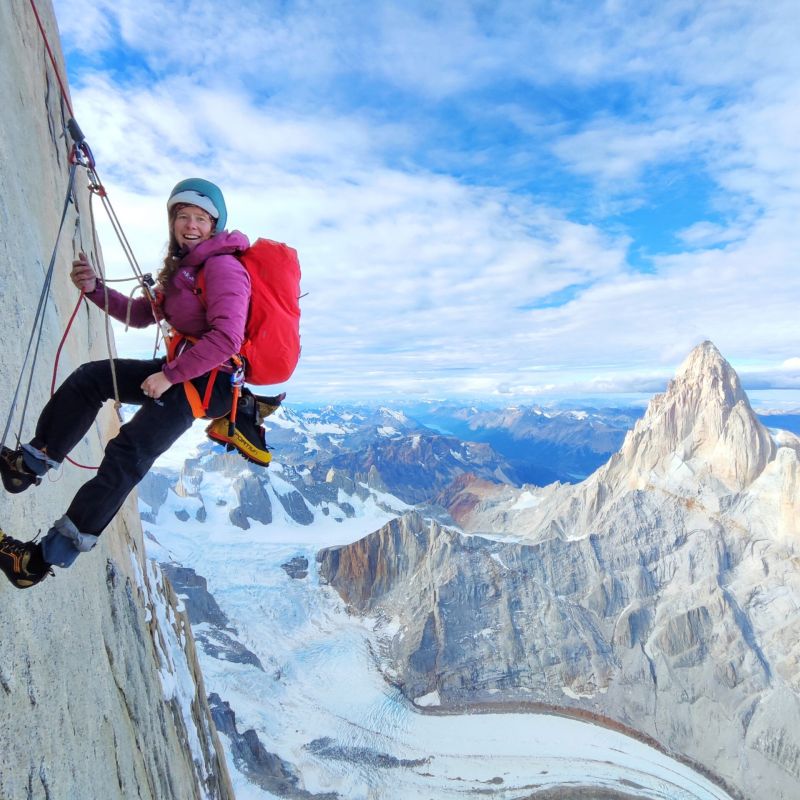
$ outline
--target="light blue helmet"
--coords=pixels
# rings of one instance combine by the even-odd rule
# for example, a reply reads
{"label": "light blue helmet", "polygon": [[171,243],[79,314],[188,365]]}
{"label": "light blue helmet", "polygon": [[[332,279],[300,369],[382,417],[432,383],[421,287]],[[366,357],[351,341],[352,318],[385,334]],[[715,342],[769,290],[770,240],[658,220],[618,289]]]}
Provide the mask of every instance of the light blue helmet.
{"label": "light blue helmet", "polygon": [[191,178],[180,181],[173,189],[167,203],[168,212],[176,203],[185,203],[198,206],[209,213],[216,221],[215,231],[224,230],[227,220],[227,211],[223,195],[218,186],[206,180],[198,178]]}

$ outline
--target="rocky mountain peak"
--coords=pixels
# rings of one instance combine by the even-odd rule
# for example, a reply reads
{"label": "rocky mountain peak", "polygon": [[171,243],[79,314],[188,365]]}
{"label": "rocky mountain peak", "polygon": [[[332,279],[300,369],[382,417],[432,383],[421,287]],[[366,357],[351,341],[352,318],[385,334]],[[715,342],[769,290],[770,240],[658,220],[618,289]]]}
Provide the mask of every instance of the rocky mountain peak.
{"label": "rocky mountain peak", "polygon": [[706,340],[693,349],[678,369],[674,378],[670,383],[667,391],[672,393],[681,392],[694,394],[704,405],[715,400],[727,406],[733,406],[738,402],[747,400],[736,372],[711,341]]}
{"label": "rocky mountain peak", "polygon": [[774,456],[776,448],[768,432],[755,416],[735,371],[709,340],[695,347],[681,366],[665,392],[652,398],[644,417],[627,436],[619,454],[609,465],[610,471],[640,489],[648,485],[679,482],[684,478],[712,478],[728,491],[740,491],[752,482]]}

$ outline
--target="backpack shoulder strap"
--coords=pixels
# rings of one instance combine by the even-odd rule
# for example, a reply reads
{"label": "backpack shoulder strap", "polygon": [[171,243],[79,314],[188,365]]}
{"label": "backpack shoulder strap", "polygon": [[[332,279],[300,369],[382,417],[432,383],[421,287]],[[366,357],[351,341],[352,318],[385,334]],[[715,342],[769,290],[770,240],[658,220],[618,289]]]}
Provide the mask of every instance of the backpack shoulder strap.
{"label": "backpack shoulder strap", "polygon": [[[205,299],[206,291],[205,262],[199,266],[196,275],[196,279],[194,292],[200,301],[204,308],[207,308],[207,304]],[[246,269],[241,259],[241,253],[234,253],[233,255],[244,267]]]}

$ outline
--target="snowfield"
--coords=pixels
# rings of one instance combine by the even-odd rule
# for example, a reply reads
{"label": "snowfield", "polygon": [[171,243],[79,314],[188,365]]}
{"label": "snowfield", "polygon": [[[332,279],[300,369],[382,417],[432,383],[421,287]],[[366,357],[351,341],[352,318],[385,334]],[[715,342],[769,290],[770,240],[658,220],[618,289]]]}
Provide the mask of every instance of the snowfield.
{"label": "snowfield", "polygon": [[[337,519],[315,512],[315,522],[307,527],[295,523],[275,502],[273,523],[265,525],[252,521],[248,531],[231,525],[227,514],[237,503],[229,478],[207,471],[199,488],[208,519],[201,523],[194,518],[201,500],[169,494],[154,523],[144,522],[149,558],[159,562],[171,561],[189,567],[207,579],[209,589],[237,633],[238,640],[257,655],[264,668],[213,657],[198,648],[207,691],[217,693],[236,713],[238,730],[255,729],[264,747],[292,765],[300,777],[299,786],[312,793],[335,793],[348,800],[393,800],[495,798],[502,800],[532,796],[537,788],[601,787],[635,797],[668,800],[725,800],[729,795],[696,772],[639,741],[589,723],[536,713],[444,715],[419,712],[383,679],[379,666],[380,632],[375,622],[350,615],[333,589],[319,583],[315,555],[320,548],[355,541],[389,521],[393,517],[374,502],[358,503],[355,518]],[[238,800],[262,800],[277,797],[252,783],[235,766],[228,738],[221,734]],[[281,566],[297,555],[309,561],[309,577],[293,580]],[[433,711],[439,699],[432,693],[418,701]],[[181,522],[175,512],[189,512],[189,520]],[[269,471],[278,478],[280,465]]]}

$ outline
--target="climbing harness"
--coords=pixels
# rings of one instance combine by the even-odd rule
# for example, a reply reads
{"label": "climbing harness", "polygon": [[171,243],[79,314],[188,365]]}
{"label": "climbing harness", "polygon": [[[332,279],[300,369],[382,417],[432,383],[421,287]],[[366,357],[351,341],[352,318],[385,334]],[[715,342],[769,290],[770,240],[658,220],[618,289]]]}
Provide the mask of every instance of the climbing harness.
{"label": "climbing harness", "polygon": [[[195,418],[202,418],[206,416],[209,407],[216,378],[219,372],[219,367],[215,367],[210,371],[206,388],[202,400],[198,390],[190,380],[183,382],[184,391]],[[235,424],[236,416],[236,409],[240,394],[245,382],[244,360],[238,355],[233,355],[229,359],[233,367],[230,378],[233,396],[230,414],[231,424]],[[167,347],[167,357],[169,361],[174,360],[184,343],[195,344],[199,339],[172,329],[165,340]]]}
{"label": "climbing harness", "polygon": [[[276,396],[266,397],[257,396],[245,387],[245,362],[238,354],[230,357],[233,370],[230,375],[232,395],[231,408],[225,415],[212,419],[205,431],[209,439],[225,445],[227,450],[237,450],[245,459],[259,466],[268,466],[272,458],[265,439],[265,431],[261,423],[278,408],[285,397],[285,393]],[[183,381],[183,389],[195,419],[206,418],[219,369],[218,366],[209,373],[203,397],[191,380]],[[167,339],[169,360],[173,359],[184,342],[195,343],[198,339],[173,330],[172,336]]]}

